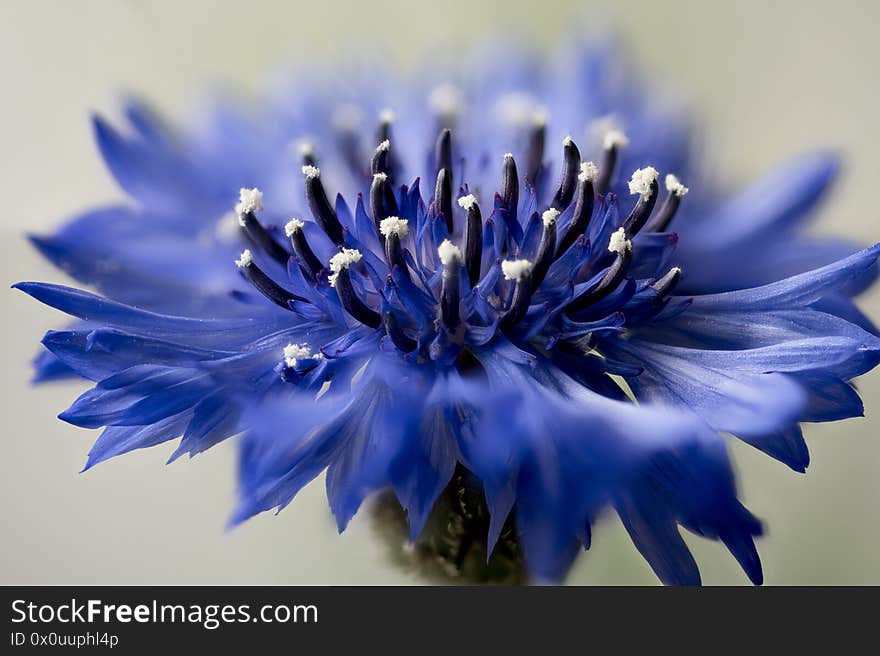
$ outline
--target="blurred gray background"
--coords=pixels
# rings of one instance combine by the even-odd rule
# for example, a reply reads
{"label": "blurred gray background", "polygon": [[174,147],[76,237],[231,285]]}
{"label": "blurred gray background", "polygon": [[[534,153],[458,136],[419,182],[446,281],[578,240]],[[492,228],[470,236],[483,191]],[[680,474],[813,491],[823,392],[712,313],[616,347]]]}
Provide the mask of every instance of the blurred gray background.
{"label": "blurred gray background", "polygon": [[[700,113],[711,163],[734,183],[741,183],[782,159],[814,147],[836,146],[846,155],[846,172],[815,229],[850,234],[866,242],[880,240],[877,208],[880,96],[877,74],[880,2],[613,2],[549,0],[530,4],[504,0],[411,2],[192,2],[1,0],[0,5],[0,68],[5,99],[0,112],[2,210],[2,280],[66,280],[36,257],[21,237],[25,230],[46,230],[81,208],[121,197],[93,147],[87,116],[90,109],[115,110],[120,90],[135,90],[175,117],[184,117],[211,82],[253,93],[279,61],[307,62],[376,39],[403,65],[437,41],[465,47],[500,29],[511,28],[547,47],[573,23],[617,26],[642,72],[682,92]],[[78,475],[95,432],[74,428],[54,418],[82,389],[76,384],[29,387],[29,360],[45,330],[60,325],[61,316],[9,289],[1,294],[2,398],[0,584],[227,583],[388,584],[418,581],[388,564],[365,516],[358,516],[344,536],[338,536],[325,504],[322,480],[311,484],[278,518],[266,513],[229,534],[223,528],[233,498],[234,448],[229,443],[191,460],[164,466],[171,445],[127,455]],[[880,584],[880,485],[880,374],[860,381],[869,417],[806,429],[814,462],[804,477],[742,445],[733,448],[746,504],[768,523],[769,534],[759,544],[768,584]],[[584,584],[653,584],[657,581],[613,517],[595,529],[593,550],[581,557],[569,582]],[[747,579],[720,545],[689,536],[707,584],[743,584]],[[862,304],[875,318],[880,316],[880,293],[874,292]]]}

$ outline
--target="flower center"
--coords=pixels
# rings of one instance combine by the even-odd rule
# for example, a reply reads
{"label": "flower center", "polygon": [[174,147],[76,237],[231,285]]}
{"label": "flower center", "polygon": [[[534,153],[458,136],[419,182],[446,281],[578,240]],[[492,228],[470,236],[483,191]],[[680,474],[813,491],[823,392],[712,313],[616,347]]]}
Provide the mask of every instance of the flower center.
{"label": "flower center", "polygon": [[[629,142],[620,130],[607,131],[599,164],[584,162],[572,137],[565,137],[558,184],[544,210],[521,221],[522,212],[537,203],[536,179],[542,175],[545,121],[536,122],[527,148],[528,172],[523,180],[528,198],[521,202],[521,182],[513,153],[503,155],[500,184],[491,215],[485,221],[478,198],[464,186],[456,199],[453,193],[454,141],[449,127],[441,129],[434,148],[434,194],[427,207],[421,202],[417,180],[411,187],[393,185],[397,167],[391,143],[392,112],[385,110],[378,133],[381,139],[370,160],[369,218],[359,196],[358,214],[368,219],[345,226],[327,195],[311,146],[302,151],[306,201],[317,230],[307,234],[307,221],[294,218],[284,228],[290,246],[282,246],[255,216],[264,206],[258,189],[242,189],[237,207],[242,232],[256,253],[302,276],[317,296],[310,298],[294,293],[259,267],[251,250],[245,250],[236,264],[253,287],[281,308],[296,311],[297,303],[316,305],[315,298],[338,305],[353,322],[381,332],[403,356],[460,363],[468,350],[487,343],[500,333],[519,346],[529,343],[544,349],[562,340],[582,341],[592,311],[621,288],[631,270],[634,257],[633,239],[641,232],[665,231],[688,190],[674,175],[666,175],[667,198],[656,213],[659,172],[649,165],[634,172],[628,190],[639,198],[625,219],[604,237],[606,244],[588,242],[592,222],[615,200],[606,193],[619,152]],[[677,267],[648,283],[657,307],[672,293],[682,273]],[[314,239],[325,241],[336,251],[326,265],[316,253]],[[296,345],[296,349],[319,353],[321,345]],[[314,357],[288,357],[287,363],[314,361]],[[620,308],[601,306],[608,316]]]}

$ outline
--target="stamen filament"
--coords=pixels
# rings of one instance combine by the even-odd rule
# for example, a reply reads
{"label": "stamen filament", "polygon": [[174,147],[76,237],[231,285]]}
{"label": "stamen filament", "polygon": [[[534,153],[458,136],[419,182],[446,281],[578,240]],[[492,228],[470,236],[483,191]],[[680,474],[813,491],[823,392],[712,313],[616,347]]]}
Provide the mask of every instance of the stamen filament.
{"label": "stamen filament", "polygon": [[562,173],[558,188],[554,196],[550,206],[559,210],[560,212],[565,210],[570,204],[575,192],[578,183],[578,179],[580,159],[580,152],[571,137],[566,137],[563,143],[563,160]]}
{"label": "stamen filament", "polygon": [[320,177],[320,169],[313,166],[303,166],[302,171],[305,176],[306,199],[313,217],[315,221],[327,235],[335,245],[341,246],[344,242],[344,231],[334,209],[330,203]]}
{"label": "stamen filament", "polygon": [[306,266],[311,273],[315,278],[324,268],[320,261],[311,248],[303,231],[304,222],[298,219],[293,219],[285,225],[285,233],[290,238],[293,249],[296,255]]}
{"label": "stamen filament", "polygon": [[286,310],[291,310],[290,303],[295,300],[304,301],[305,299],[292,293],[281,287],[262,271],[254,262],[250,250],[246,250],[241,253],[240,259],[236,261],[236,264],[248,282],[258,291],[274,303]]}
{"label": "stamen filament", "polygon": [[468,277],[471,287],[475,286],[480,279],[481,269],[483,239],[483,227],[481,213],[478,203],[473,195],[467,195],[458,200],[458,205],[467,211],[465,243],[465,264]]}
{"label": "stamen filament", "polygon": [[503,208],[515,218],[518,207],[519,193],[519,183],[516,163],[512,154],[508,153],[504,155],[500,196],[501,196]]}
{"label": "stamen filament", "polygon": [[578,177],[578,185],[573,213],[564,233],[557,243],[556,258],[560,257],[573,245],[580,235],[584,234],[590,222],[593,210],[595,193],[593,181],[597,174],[597,167],[591,162],[581,164],[581,172]]}
{"label": "stamen filament", "polygon": [[448,234],[452,235],[454,227],[452,209],[452,186],[451,173],[450,169],[445,168],[441,168],[438,173],[435,187],[434,210],[437,215],[442,214],[444,217]]}

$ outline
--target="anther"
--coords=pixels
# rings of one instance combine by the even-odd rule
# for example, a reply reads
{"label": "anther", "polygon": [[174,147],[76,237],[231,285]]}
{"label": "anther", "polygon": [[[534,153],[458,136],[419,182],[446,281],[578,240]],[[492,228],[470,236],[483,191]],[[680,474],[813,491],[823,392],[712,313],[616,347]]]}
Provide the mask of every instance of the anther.
{"label": "anther", "polygon": [[543,232],[535,259],[532,271],[532,279],[533,291],[540,287],[548,270],[554,259],[556,249],[557,235],[557,220],[560,214],[559,210],[551,208],[542,213]]}
{"label": "anther", "polygon": [[235,205],[235,210],[238,215],[264,210],[262,202],[263,194],[258,188],[241,188],[239,194],[239,202]]}
{"label": "anther", "polygon": [[384,239],[386,259],[390,269],[396,266],[408,275],[410,274],[403,255],[401,240],[409,233],[408,221],[395,216],[391,216],[382,220],[380,226],[380,233]]}
{"label": "anther", "polygon": [[392,164],[391,157],[391,145],[390,140],[386,139],[379,143],[371,159],[370,169],[372,175],[381,174],[391,175]]}
{"label": "anther", "polygon": [[249,189],[244,188],[240,189],[240,199],[235,208],[239,215],[239,223],[248,239],[254,246],[264,251],[271,257],[285,266],[289,258],[289,253],[275,241],[275,240],[256,218],[255,212],[263,209],[262,199],[263,195],[258,188]]}
{"label": "anther", "polygon": [[608,268],[600,281],[590,289],[587,290],[573,300],[565,309],[569,312],[574,312],[583,309],[600,301],[605,298],[616,289],[625,276],[627,272],[632,259],[632,245],[625,232],[624,228],[620,228],[610,237],[608,251],[617,255],[615,260]]}
{"label": "anther", "polygon": [[661,232],[665,231],[675,216],[683,196],[687,194],[689,190],[688,187],[684,186],[675,175],[670,174],[665,177],[665,184],[668,194],[663,204],[660,209],[647,225],[646,230],[652,232]]}
{"label": "anther", "polygon": [[681,277],[681,269],[678,267],[673,267],[663,276],[650,285],[657,294],[657,300],[659,301],[670,295],[676,287]]}
{"label": "anther", "polygon": [[460,323],[460,312],[459,308],[460,296],[460,268],[462,257],[460,249],[448,240],[444,240],[438,248],[438,255],[444,268],[442,276],[441,303],[441,314],[443,322],[448,329],[454,331]]}
{"label": "anther", "polygon": [[302,167],[302,171],[305,177],[306,197],[309,207],[315,221],[335,245],[342,245],[344,241],[344,235],[343,228],[336,214],[335,210],[330,203],[320,177],[320,170],[316,167],[307,165]]}
{"label": "anther", "polygon": [[398,207],[395,199],[390,181],[385,173],[378,172],[374,174],[370,190],[370,209],[380,240],[384,242],[384,236],[381,230],[381,224],[384,219],[398,214]]}
{"label": "anther", "polygon": [[513,216],[515,216],[518,208],[519,192],[519,182],[516,163],[511,153],[504,154],[500,196],[501,196],[503,207]]}
{"label": "anther", "polygon": [[501,322],[500,326],[502,330],[510,330],[524,318],[528,310],[533,288],[532,279],[533,264],[530,260],[520,259],[521,260],[503,261],[501,265],[503,277],[507,280],[515,281],[514,293],[510,305]]}
{"label": "anther", "polygon": [[624,223],[626,234],[630,238],[638,233],[646,223],[655,205],[658,193],[658,171],[653,167],[649,166],[635,171],[628,185],[630,193],[634,195],[639,195],[639,199]]}
{"label": "anther", "polygon": [[531,131],[529,138],[526,161],[526,170],[527,178],[531,185],[536,186],[543,167],[543,162],[546,138],[546,116],[543,114],[537,114],[534,118]]}
{"label": "anther", "polygon": [[252,252],[246,248],[235,263],[244,276],[253,287],[267,298],[286,310],[291,310],[290,303],[295,300],[306,300],[282,288],[264,273],[254,262]]}
{"label": "anther", "polygon": [[592,215],[594,200],[594,181],[598,173],[598,167],[592,162],[585,162],[580,164],[580,172],[578,176],[578,183],[573,213],[562,237],[557,240],[556,257],[563,255],[575,242],[579,236],[585,233]]}
{"label": "anther", "polygon": [[356,249],[343,248],[342,251],[333,256],[330,261],[331,274],[328,278],[330,283],[336,290],[343,308],[354,318],[370,328],[377,328],[383,323],[379,314],[367,306],[358,296],[353,286],[350,276],[350,266],[362,260],[362,254]]}
{"label": "anther", "polygon": [[436,214],[443,214],[449,236],[453,233],[454,225],[452,211],[452,186],[451,171],[446,168],[442,168],[438,171],[435,188],[434,205],[434,210]]}
{"label": "anther", "polygon": [[465,262],[466,270],[471,288],[479,282],[482,256],[483,233],[483,226],[480,208],[474,195],[470,194],[458,199],[458,205],[467,211],[465,242]]}
{"label": "anther", "polygon": [[293,249],[295,253],[309,269],[313,276],[317,276],[319,272],[323,269],[323,265],[314,253],[309,244],[303,231],[304,221],[294,218],[289,221],[285,226],[285,234],[290,238]]}
{"label": "anther", "polygon": [[599,169],[599,175],[595,183],[596,192],[599,194],[604,194],[608,191],[614,172],[618,158],[620,149],[627,146],[629,141],[626,135],[620,129],[609,129],[604,135],[602,144],[603,150],[602,159]]}
{"label": "anther", "polygon": [[563,212],[571,202],[575,192],[578,181],[580,158],[580,153],[576,145],[570,136],[563,141],[563,160],[562,175],[558,187],[550,206]]}
{"label": "anther", "polygon": [[447,169],[451,172],[453,170],[452,159],[452,151],[451,130],[448,128],[443,128],[439,134],[435,144],[435,171],[439,171],[442,169]]}

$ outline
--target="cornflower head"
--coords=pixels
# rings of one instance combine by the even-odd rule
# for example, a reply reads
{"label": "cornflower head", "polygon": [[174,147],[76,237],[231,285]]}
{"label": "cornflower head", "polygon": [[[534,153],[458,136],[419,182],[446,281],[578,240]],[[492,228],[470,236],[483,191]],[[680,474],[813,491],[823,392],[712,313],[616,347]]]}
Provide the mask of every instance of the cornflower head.
{"label": "cornflower head", "polygon": [[850,299],[873,281],[878,250],[805,237],[799,229],[834,176],[837,162],[824,153],[798,159],[732,199],[721,197],[690,156],[683,121],[618,82],[613,55],[591,45],[568,51],[541,77],[528,62],[475,58],[468,78],[429,85],[388,84],[386,98],[357,77],[341,91],[311,80],[275,101],[267,117],[247,118],[221,106],[199,135],[179,135],[138,102],[127,105],[128,135],[95,118],[96,140],[111,170],[135,204],[86,212],[52,236],[31,238],[44,255],[100,294],[44,283],[18,283],[17,288],[77,319],[68,329],[48,332],[36,367],[39,380],[74,374],[96,383],[59,416],[74,425],[104,429],[89,454],[86,469],[115,455],[181,438],[171,458],[196,454],[233,435],[240,441],[238,500],[231,523],[287,505],[301,488],[326,470],[327,500],[342,531],[369,495],[378,494],[381,517],[406,520],[414,558],[437,563],[468,580],[561,580],[601,514],[613,509],[663,583],[697,584],[701,577],[678,527],[724,543],[755,584],[763,579],[754,540],[762,525],[739,501],[725,442],[731,434],[801,472],[809,462],[800,422],[838,420],[864,412],[850,381],[878,364],[877,332]]}

